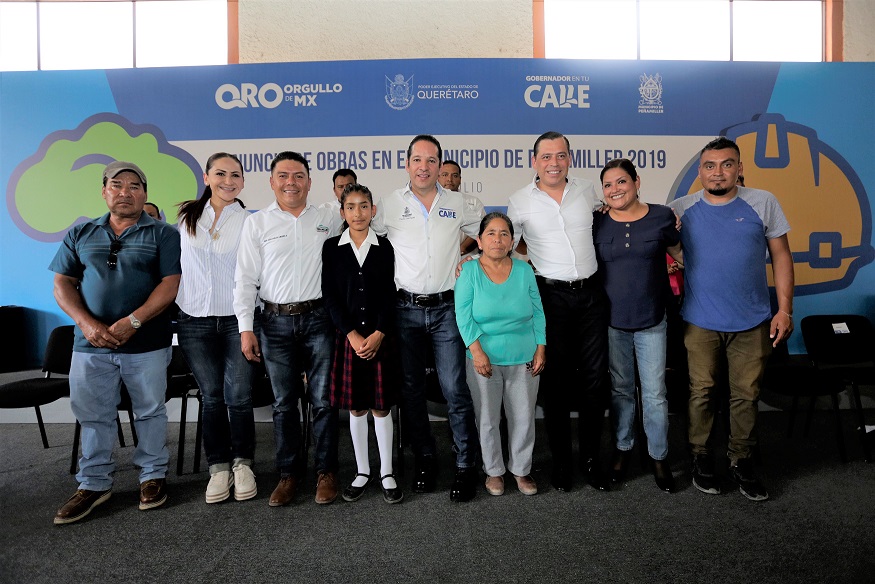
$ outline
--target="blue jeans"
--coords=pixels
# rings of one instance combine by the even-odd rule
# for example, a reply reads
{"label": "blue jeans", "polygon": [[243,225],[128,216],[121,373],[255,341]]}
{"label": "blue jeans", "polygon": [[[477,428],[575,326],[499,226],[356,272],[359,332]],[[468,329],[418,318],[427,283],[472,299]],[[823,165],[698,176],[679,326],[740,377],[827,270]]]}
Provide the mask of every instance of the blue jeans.
{"label": "blue jeans", "polygon": [[337,472],[338,410],[330,406],[329,399],[330,370],[334,343],[334,329],[324,306],[304,314],[284,316],[264,313],[260,313],[260,346],[275,398],[273,413],[277,468],[281,475],[296,474],[303,465],[299,458],[301,447],[301,424],[297,393],[302,372],[307,374],[308,399],[311,405],[314,445],[314,465],[317,472]]}
{"label": "blue jeans", "polygon": [[457,467],[462,468],[473,468],[476,464],[479,451],[479,443],[471,394],[466,381],[465,348],[456,324],[454,303],[450,302],[433,307],[420,307],[399,298],[396,308],[397,321],[403,378],[403,422],[416,456],[436,454],[436,446],[431,431],[426,402],[426,351],[433,351],[439,383],[448,406],[449,421],[454,440],[454,451],[457,455]]}
{"label": "blue jeans", "polygon": [[630,451],[634,444],[636,410],[637,406],[636,393],[635,365],[636,361],[640,380],[643,421],[650,456],[655,460],[665,460],[668,452],[668,403],[666,398],[665,369],[667,344],[666,319],[664,318],[659,324],[649,328],[632,332],[609,327],[609,360],[612,382],[611,405],[614,423],[617,450]]}
{"label": "blue jeans", "polygon": [[74,352],[70,369],[71,409],[82,427],[81,434],[82,455],[79,461],[79,471],[76,476],[80,489],[98,491],[111,490],[115,465],[113,449],[117,436],[116,422],[121,395],[121,386],[123,381],[131,399],[138,442],[132,462],[140,468],[139,481],[165,478],[170,454],[166,446],[167,420],[165,403],[167,370],[171,357],[171,347],[159,350],[136,354]]}
{"label": "blue jeans", "polygon": [[251,465],[255,447],[255,429],[252,402],[252,385],[254,368],[242,354],[236,316],[225,316],[193,317],[180,310],[177,322],[178,341],[202,394],[203,442],[207,460],[212,472],[220,470],[230,470],[230,464],[237,459],[242,459]]}

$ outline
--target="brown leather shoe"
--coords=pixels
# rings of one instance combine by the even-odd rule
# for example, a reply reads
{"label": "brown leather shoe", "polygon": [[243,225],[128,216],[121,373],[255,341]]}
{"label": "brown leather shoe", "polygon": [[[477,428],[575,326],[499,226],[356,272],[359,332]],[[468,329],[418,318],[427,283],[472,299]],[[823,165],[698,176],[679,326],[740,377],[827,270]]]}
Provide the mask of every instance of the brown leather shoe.
{"label": "brown leather shoe", "polygon": [[269,501],[269,506],[274,507],[284,506],[290,503],[294,497],[297,486],[297,478],[290,475],[281,478],[277,486],[271,495]]}
{"label": "brown leather shoe", "polygon": [[166,485],[165,478],[159,479],[151,479],[143,482],[140,486],[140,495],[139,510],[147,510],[158,507],[164,504],[167,500]]}
{"label": "brown leather shoe", "polygon": [[338,489],[336,477],[333,472],[318,472],[317,481],[315,502],[318,504],[331,504],[337,497],[338,493]]}
{"label": "brown leather shoe", "polygon": [[60,525],[73,523],[87,516],[94,508],[108,500],[111,496],[111,490],[99,491],[94,491],[79,489],[74,494],[57,512],[53,521],[55,525]]}
{"label": "brown leather shoe", "polygon": [[514,475],[519,491],[525,495],[529,496],[537,494],[538,491],[537,484],[530,475],[522,476],[518,476]]}
{"label": "brown leather shoe", "polygon": [[504,480],[502,476],[488,476],[485,481],[485,487],[487,491],[490,495],[496,496],[500,496],[504,494]]}

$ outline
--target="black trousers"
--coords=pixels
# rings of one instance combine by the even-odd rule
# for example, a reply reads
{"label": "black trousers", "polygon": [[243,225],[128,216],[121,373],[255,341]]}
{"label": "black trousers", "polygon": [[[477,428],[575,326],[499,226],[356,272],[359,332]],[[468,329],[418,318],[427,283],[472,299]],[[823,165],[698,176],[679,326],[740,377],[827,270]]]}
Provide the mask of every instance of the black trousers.
{"label": "black trousers", "polygon": [[575,289],[549,284],[539,276],[537,280],[546,317],[547,359],[540,386],[540,394],[554,467],[572,465],[572,447],[570,411],[579,411],[578,432],[580,459],[598,458],[602,432],[609,394],[608,347],[609,303],[602,286],[596,277],[591,277]]}

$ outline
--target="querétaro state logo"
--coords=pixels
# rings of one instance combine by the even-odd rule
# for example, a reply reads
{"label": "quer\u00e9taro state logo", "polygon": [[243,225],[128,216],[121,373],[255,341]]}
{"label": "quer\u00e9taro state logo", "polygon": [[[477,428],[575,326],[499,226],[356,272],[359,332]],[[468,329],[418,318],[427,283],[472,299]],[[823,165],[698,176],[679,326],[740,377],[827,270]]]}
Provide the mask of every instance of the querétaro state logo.
{"label": "quer\u00e9taro state logo", "polygon": [[402,74],[396,74],[393,80],[386,76],[386,94],[385,98],[386,102],[392,109],[401,110],[408,108],[414,102],[414,95],[412,89],[412,83],[413,75],[406,79]]}

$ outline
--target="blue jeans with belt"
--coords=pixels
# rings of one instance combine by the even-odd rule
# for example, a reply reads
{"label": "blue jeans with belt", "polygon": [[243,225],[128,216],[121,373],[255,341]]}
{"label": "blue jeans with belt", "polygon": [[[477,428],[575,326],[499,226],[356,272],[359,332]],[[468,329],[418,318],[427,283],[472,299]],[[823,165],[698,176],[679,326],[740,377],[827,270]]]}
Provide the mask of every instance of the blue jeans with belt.
{"label": "blue jeans with belt", "polygon": [[396,305],[396,312],[403,378],[403,421],[416,456],[436,454],[435,441],[431,433],[426,401],[426,353],[433,350],[436,370],[443,395],[447,402],[450,426],[454,441],[454,451],[457,455],[457,467],[462,468],[473,468],[476,464],[479,452],[479,443],[471,394],[466,379],[465,348],[456,323],[454,302],[450,299],[429,307],[418,306],[409,300],[399,298]]}
{"label": "blue jeans with belt", "polygon": [[307,374],[307,398],[311,406],[314,443],[314,465],[317,472],[337,472],[338,410],[330,406],[329,399],[330,370],[334,343],[334,329],[325,307],[321,306],[303,314],[283,315],[260,312],[260,346],[275,398],[273,413],[277,468],[281,475],[296,474],[303,465],[299,458],[301,447],[301,425],[297,389],[302,372]]}
{"label": "blue jeans with belt", "polygon": [[254,367],[247,361],[242,352],[237,320],[234,315],[224,316],[193,317],[180,310],[177,321],[178,341],[202,394],[203,444],[211,474],[220,470],[229,470],[232,462],[239,459],[251,465],[255,447],[255,429],[252,402],[252,387]]}

